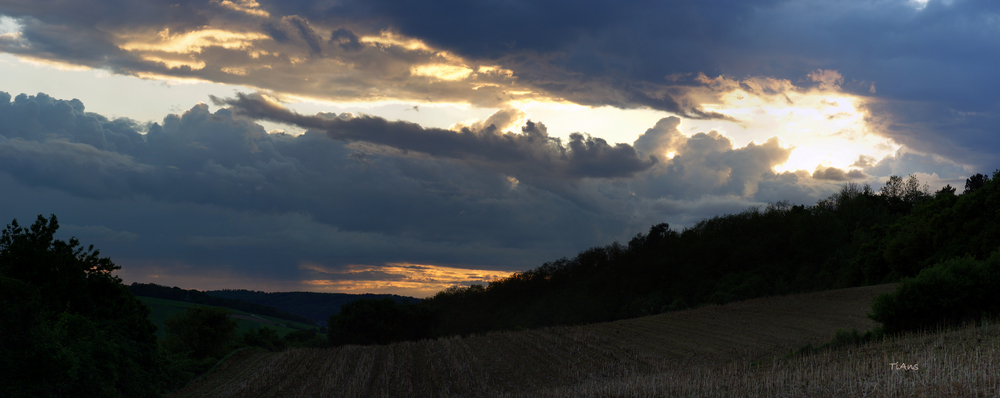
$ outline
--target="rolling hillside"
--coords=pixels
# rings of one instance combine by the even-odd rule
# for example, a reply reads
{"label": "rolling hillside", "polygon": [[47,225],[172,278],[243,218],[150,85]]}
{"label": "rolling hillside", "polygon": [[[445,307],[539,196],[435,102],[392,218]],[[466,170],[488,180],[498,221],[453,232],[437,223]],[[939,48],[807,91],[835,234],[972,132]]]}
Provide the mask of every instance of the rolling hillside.
{"label": "rolling hillside", "polygon": [[328,318],[332,315],[338,313],[343,305],[358,299],[373,299],[390,298],[400,303],[416,303],[422,300],[410,297],[386,294],[357,294],[335,293],[301,292],[274,292],[270,293],[257,291],[243,290],[215,290],[204,292],[210,296],[234,300],[240,300],[273,307],[287,312],[304,316],[315,321],[318,325],[325,326]]}
{"label": "rolling hillside", "polygon": [[[242,311],[230,309],[233,318],[237,319],[237,333],[241,334],[245,331],[259,328],[264,325],[276,330],[281,337],[296,330],[316,330],[315,326],[264,316],[253,314]],[[137,296],[141,301],[152,309],[149,318],[157,327],[156,335],[161,339],[165,337],[164,321],[169,317],[175,314],[185,312],[188,308],[200,306],[207,307],[202,305],[179,301],[156,298]]]}
{"label": "rolling hillside", "polygon": [[[916,391],[969,391],[958,382],[1000,383],[1000,376],[979,375],[966,369],[977,354],[984,361],[999,353],[1000,328],[992,327],[976,336],[977,328],[938,335],[919,335],[910,340],[882,342],[801,358],[781,359],[784,353],[808,343],[818,344],[830,341],[837,329],[868,330],[876,325],[865,316],[875,295],[894,290],[896,284],[891,284],[779,297],[764,298],[608,323],[437,339],[380,346],[348,346],[324,349],[299,349],[276,353],[246,352],[233,358],[205,378],[176,393],[172,397],[313,396],[577,396],[693,394],[701,397],[734,394],[752,396],[817,394],[829,396]],[[893,370],[891,363],[924,363],[924,372]],[[863,377],[864,383],[837,377]],[[923,379],[923,386],[910,382]],[[924,341],[935,342],[929,349]]]}

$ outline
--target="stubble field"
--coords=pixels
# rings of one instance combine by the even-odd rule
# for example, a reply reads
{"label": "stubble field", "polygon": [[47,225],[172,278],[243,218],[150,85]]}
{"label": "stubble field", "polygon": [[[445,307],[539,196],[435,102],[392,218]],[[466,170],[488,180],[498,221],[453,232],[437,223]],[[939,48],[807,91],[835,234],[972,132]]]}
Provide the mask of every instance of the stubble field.
{"label": "stubble field", "polygon": [[895,289],[895,285],[881,285],[808,294],[760,299],[608,323],[437,339],[380,346],[349,346],[321,349],[295,349],[277,353],[246,351],[235,354],[208,376],[172,395],[176,397],[365,397],[542,396],[546,397],[621,396],[994,396],[1000,377],[991,367],[1000,356],[1000,327],[974,327],[942,333],[916,335],[804,357],[783,359],[784,353],[808,343],[817,345],[830,341],[837,329],[866,331],[876,325],[866,317],[873,296]]}

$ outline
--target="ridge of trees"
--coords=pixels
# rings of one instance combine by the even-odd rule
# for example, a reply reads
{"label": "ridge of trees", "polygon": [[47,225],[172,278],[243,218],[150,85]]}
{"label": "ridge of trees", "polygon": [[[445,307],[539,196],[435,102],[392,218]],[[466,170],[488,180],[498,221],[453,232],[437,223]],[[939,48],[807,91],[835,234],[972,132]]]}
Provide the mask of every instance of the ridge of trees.
{"label": "ridge of trees", "polygon": [[142,283],[134,282],[128,287],[131,292],[137,296],[165,299],[226,308],[292,321],[318,326],[316,322],[310,318],[267,305],[261,304],[246,300],[219,297],[200,291],[192,289],[184,289],[177,287],[168,287],[150,283]]}
{"label": "ridge of trees", "polygon": [[[484,285],[450,288],[417,304],[357,301],[329,319],[328,340],[341,344],[366,344],[537,327],[601,322],[760,297],[897,282],[945,260],[965,256],[977,261],[986,259],[1000,244],[1000,170],[991,178],[980,173],[969,178],[962,196],[949,185],[932,194],[915,176],[892,176],[877,193],[869,185],[847,184],[838,192],[810,206],[780,202],[706,219],[678,232],[663,222],[627,242],[586,249],[572,258],[562,258]],[[391,334],[381,329],[389,325],[395,330]],[[383,336],[378,341],[359,336]]]}

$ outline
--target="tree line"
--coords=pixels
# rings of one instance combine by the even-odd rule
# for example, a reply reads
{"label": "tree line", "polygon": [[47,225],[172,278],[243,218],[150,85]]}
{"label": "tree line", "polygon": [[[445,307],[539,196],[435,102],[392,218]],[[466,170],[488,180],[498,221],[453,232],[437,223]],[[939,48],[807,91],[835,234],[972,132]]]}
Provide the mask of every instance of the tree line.
{"label": "tree line", "polygon": [[914,276],[936,264],[958,257],[984,261],[1000,244],[1000,187],[995,172],[993,178],[979,173],[969,178],[961,195],[950,185],[932,193],[914,176],[891,176],[878,192],[867,185],[849,183],[828,198],[808,206],[780,202],[761,207],[751,207],[739,213],[716,216],[679,231],[662,222],[622,244],[618,242],[585,250],[570,258],[562,258],[484,285],[449,288],[417,304],[402,304],[381,300],[359,300],[346,305],[328,321],[329,341],[334,344],[383,344],[396,341],[549,326],[603,322],[753,298],[897,282]]}

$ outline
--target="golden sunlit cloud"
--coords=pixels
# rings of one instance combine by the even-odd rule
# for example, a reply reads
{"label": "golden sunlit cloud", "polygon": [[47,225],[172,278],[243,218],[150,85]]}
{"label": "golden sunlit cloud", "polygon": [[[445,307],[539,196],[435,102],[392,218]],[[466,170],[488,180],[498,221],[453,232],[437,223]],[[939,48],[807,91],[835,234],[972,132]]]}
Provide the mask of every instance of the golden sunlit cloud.
{"label": "golden sunlit cloud", "polygon": [[172,34],[167,28],[153,36],[147,35],[122,35],[118,37],[122,42],[119,46],[122,50],[131,51],[156,51],[172,53],[200,53],[204,48],[214,46],[229,49],[247,49],[251,47],[254,41],[268,39],[266,35],[254,32],[237,32],[218,29],[205,29],[177,34]]}
{"label": "golden sunlit cloud", "polygon": [[194,70],[198,70],[204,68],[207,64],[203,61],[181,60],[173,59],[169,59],[148,55],[142,55],[141,58],[148,61],[162,63],[169,69],[179,68],[183,66],[187,66]]}
{"label": "golden sunlit cloud", "polygon": [[[890,139],[879,135],[868,122],[864,106],[870,99],[845,92],[842,88],[844,79],[836,70],[818,70],[807,75],[810,80],[817,83],[816,87],[806,88],[798,87],[788,80],[760,77],[738,80],[720,76],[712,79],[700,74],[696,79],[712,92],[692,93],[692,97],[700,97],[704,102],[702,106],[704,110],[730,116],[740,121],[739,125],[726,122],[718,122],[708,128],[722,132],[738,140],[761,142],[772,136],[780,137],[783,147],[794,148],[787,162],[773,169],[778,172],[834,167],[845,170],[851,169],[860,156],[881,159],[895,153],[901,146]],[[708,124],[704,122],[691,122],[690,124]]]}
{"label": "golden sunlit cloud", "polygon": [[222,72],[230,74],[242,76],[246,76],[248,73],[246,68],[240,67],[225,67],[220,69]]}
{"label": "golden sunlit cloud", "polygon": [[495,66],[479,66],[477,69],[477,73],[487,75],[495,75],[507,77],[513,77],[514,74],[512,70],[503,68],[499,66],[493,65]]}
{"label": "golden sunlit cloud", "polygon": [[412,51],[417,50],[428,52],[434,52],[431,48],[421,41],[414,38],[407,38],[389,31],[380,31],[380,36],[365,36],[360,38],[359,41],[363,43],[369,43],[381,47],[398,46]]}
{"label": "golden sunlit cloud", "polygon": [[266,11],[259,9],[260,5],[259,3],[253,0],[238,0],[234,1],[226,0],[212,0],[212,3],[228,9],[241,12],[252,15],[263,17],[268,17],[271,15]]}
{"label": "golden sunlit cloud", "polygon": [[302,281],[314,289],[349,293],[376,292],[413,295],[417,297],[427,297],[450,287],[458,285],[487,284],[491,281],[510,276],[514,272],[490,270],[476,270],[424,264],[400,263],[390,263],[383,265],[350,265],[342,269],[334,269],[314,264],[303,264],[298,268],[324,275],[330,275],[330,279],[320,278]]}
{"label": "golden sunlit cloud", "polygon": [[473,70],[464,66],[443,64],[432,64],[428,65],[419,65],[411,67],[410,71],[411,75],[420,76],[426,76],[442,80],[455,81],[464,79],[473,73]]}

